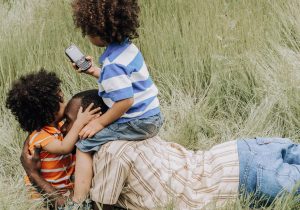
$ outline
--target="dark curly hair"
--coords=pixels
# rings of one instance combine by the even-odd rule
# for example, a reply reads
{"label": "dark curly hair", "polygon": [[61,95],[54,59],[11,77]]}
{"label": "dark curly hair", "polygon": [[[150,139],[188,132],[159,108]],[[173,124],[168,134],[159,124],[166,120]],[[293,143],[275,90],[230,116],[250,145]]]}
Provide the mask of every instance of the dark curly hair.
{"label": "dark curly hair", "polygon": [[8,93],[6,103],[6,107],[11,110],[12,113],[20,124],[21,128],[26,131],[31,132],[35,130],[39,130],[43,127],[55,121],[55,115],[59,110],[60,107],[59,102],[63,102],[63,100],[59,93],[60,89],[61,80],[57,77],[55,73],[51,72],[47,72],[45,69],[41,69],[39,72],[30,74],[23,76],[13,83],[11,90]]}
{"label": "dark curly hair", "polygon": [[139,25],[138,17],[140,10],[137,0],[74,0],[72,3],[73,12],[73,16],[74,22],[76,27],[81,29],[83,36],[88,35],[94,37],[98,36],[104,41],[109,44],[109,43],[116,42],[121,43],[127,38],[132,39],[138,37],[137,29]]}
{"label": "dark curly hair", "polygon": [[76,94],[71,98],[74,99],[81,99],[81,105],[84,111],[91,103],[94,103],[93,109],[99,107],[101,108],[102,115],[103,114],[108,110],[108,106],[104,103],[103,99],[98,95],[98,90],[96,89],[90,89],[92,90],[88,90],[80,92]]}

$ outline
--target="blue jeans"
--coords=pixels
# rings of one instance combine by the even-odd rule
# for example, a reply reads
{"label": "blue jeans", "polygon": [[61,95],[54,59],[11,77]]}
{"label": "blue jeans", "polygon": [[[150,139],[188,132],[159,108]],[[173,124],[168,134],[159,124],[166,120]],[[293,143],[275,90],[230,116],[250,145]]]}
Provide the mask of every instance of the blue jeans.
{"label": "blue jeans", "polygon": [[79,150],[83,152],[98,151],[102,145],[110,141],[117,140],[143,140],[155,136],[159,131],[162,126],[163,122],[163,118],[160,113],[143,119],[134,119],[128,122],[122,123],[113,123],[106,127],[90,138],[80,140],[75,144]]}
{"label": "blue jeans", "polygon": [[260,199],[265,203],[269,203],[273,201],[275,197],[287,192],[295,192],[295,194],[299,194],[300,168],[300,144],[294,144],[290,139],[284,138],[256,138],[254,139],[238,140],[238,150],[240,165],[240,184],[239,189],[241,194],[245,194],[247,195],[252,194],[256,200]]}

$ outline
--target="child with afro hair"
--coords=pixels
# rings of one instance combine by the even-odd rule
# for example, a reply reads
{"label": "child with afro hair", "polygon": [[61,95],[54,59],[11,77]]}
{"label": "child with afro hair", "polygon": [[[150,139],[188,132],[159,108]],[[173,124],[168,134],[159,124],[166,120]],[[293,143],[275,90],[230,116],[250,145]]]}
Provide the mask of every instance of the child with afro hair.
{"label": "child with afro hair", "polygon": [[[71,178],[75,169],[75,157],[72,153],[80,131],[89,121],[99,116],[98,112],[101,108],[92,109],[93,104],[91,104],[83,111],[81,107],[77,114],[77,118],[67,135],[64,137],[61,131],[63,125],[62,121],[64,117],[64,112],[65,106],[63,94],[60,88],[61,81],[54,73],[41,69],[40,71],[23,76],[14,82],[11,89],[9,90],[6,102],[6,107],[10,109],[23,130],[29,133],[29,148],[31,155],[35,151],[35,147],[41,148],[40,156],[41,166],[41,176],[55,188],[53,191],[57,191],[57,196],[60,196],[68,191],[73,189],[73,183]],[[33,199],[39,199],[41,195],[30,187],[31,195]],[[25,177],[26,186],[31,186],[30,177]]]}
{"label": "child with afro hair", "polygon": [[[159,101],[157,97],[158,91],[150,76],[142,54],[138,48],[132,43],[132,39],[137,38],[139,23],[138,18],[140,10],[137,0],[74,0],[72,3],[74,23],[76,27],[81,29],[83,36],[87,36],[91,43],[99,47],[105,47],[106,49],[99,59],[100,68],[93,64],[93,59],[89,56],[86,58],[92,62],[92,66],[83,72],[96,78],[99,88],[99,95],[109,108],[107,112],[98,118],[90,122],[83,128],[79,134],[81,140],[77,142],[75,180],[75,184],[73,202],[73,206],[79,206],[88,196],[92,178],[92,152],[98,151],[102,145],[109,141],[118,140],[142,140],[153,137],[157,134],[163,123],[163,121],[160,110]],[[79,173],[83,171],[86,173]]]}

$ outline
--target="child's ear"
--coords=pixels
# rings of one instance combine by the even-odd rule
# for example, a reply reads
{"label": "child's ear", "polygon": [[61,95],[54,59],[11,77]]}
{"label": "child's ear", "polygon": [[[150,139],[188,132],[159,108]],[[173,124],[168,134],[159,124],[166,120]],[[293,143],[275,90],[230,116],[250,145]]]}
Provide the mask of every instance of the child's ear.
{"label": "child's ear", "polygon": [[61,96],[59,96],[59,101],[60,103],[64,103],[64,98]]}
{"label": "child's ear", "polygon": [[61,103],[65,102],[64,101],[64,95],[62,91],[60,89],[58,93],[59,101]]}

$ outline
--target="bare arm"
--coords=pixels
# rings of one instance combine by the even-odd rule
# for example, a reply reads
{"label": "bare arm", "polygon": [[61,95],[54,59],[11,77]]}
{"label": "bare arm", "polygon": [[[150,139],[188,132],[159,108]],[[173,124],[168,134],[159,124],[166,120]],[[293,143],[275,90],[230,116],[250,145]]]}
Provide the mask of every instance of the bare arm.
{"label": "bare arm", "polygon": [[89,123],[80,131],[79,135],[81,139],[89,138],[93,136],[98,132],[108,125],[112,123],[121,117],[132,105],[134,101],[134,99],[133,98],[129,98],[117,102],[105,113],[100,117],[96,119],[93,120]]}
{"label": "bare arm", "polygon": [[78,135],[80,131],[84,125],[81,124],[81,125],[75,121],[71,129],[67,135],[65,137],[63,141],[58,140],[54,140],[50,143],[42,148],[44,149],[44,150],[50,153],[57,154],[67,154],[71,153],[78,139]]}
{"label": "bare arm", "polygon": [[56,154],[67,154],[71,152],[74,148],[75,144],[76,143],[78,139],[78,135],[81,129],[92,119],[96,117],[95,113],[99,112],[101,108],[98,108],[91,110],[93,104],[90,104],[88,108],[83,112],[82,113],[82,108],[79,109],[77,117],[71,129],[65,137],[63,141],[55,140],[43,147],[43,149],[51,153]]}
{"label": "bare arm", "polygon": [[95,66],[93,66],[84,73],[86,73],[98,79],[100,76],[100,68]]}
{"label": "bare arm", "polygon": [[107,112],[97,119],[94,120],[96,121],[104,127],[112,123],[121,117],[131,107],[134,101],[133,98],[130,98],[126,99],[116,102]]}

